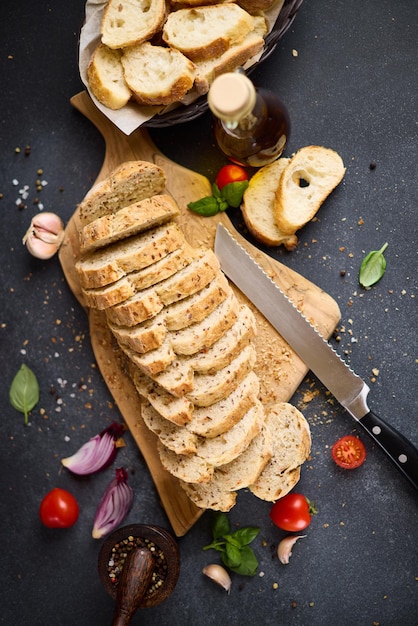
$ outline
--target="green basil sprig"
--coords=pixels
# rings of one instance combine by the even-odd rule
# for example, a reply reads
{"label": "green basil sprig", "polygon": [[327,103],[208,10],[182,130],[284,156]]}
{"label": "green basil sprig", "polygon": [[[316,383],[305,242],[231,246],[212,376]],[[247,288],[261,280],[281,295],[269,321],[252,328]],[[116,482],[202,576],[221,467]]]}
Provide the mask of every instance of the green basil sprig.
{"label": "green basil sprig", "polygon": [[18,411],[24,414],[24,424],[27,425],[30,411],[35,407],[39,400],[39,385],[36,376],[32,370],[23,363],[20,369],[19,369],[12,382],[9,393],[10,404]]}
{"label": "green basil sprig", "polygon": [[260,529],[256,527],[243,527],[231,533],[230,525],[226,513],[220,513],[216,515],[212,528],[213,541],[202,549],[204,550],[215,549],[221,553],[221,559],[224,565],[234,572],[242,575],[253,576],[257,573],[258,561],[252,549],[249,545],[259,534]]}
{"label": "green basil sprig", "polygon": [[226,185],[220,190],[214,182],[212,188],[212,196],[207,196],[187,205],[190,210],[206,217],[212,216],[218,213],[218,212],[227,210],[229,207],[238,208],[241,204],[243,195],[249,184],[247,180],[245,181],[233,182]]}
{"label": "green basil sprig", "polygon": [[370,287],[379,281],[384,275],[386,268],[386,260],[383,254],[389,243],[385,243],[380,250],[374,250],[368,253],[361,263],[359,274],[359,281],[362,286],[366,288]]}

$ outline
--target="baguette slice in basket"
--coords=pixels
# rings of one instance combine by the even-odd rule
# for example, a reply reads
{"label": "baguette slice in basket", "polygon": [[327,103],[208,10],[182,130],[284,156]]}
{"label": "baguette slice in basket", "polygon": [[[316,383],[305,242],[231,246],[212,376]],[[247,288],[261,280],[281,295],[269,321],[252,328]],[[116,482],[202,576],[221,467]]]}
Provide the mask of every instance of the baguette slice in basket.
{"label": "baguette slice in basket", "polygon": [[298,151],[287,166],[281,176],[275,196],[274,209],[274,217],[278,228],[285,234],[291,235],[311,220],[327,197],[340,182],[344,176],[346,169],[341,158],[338,153],[331,149],[318,146],[306,146]]}

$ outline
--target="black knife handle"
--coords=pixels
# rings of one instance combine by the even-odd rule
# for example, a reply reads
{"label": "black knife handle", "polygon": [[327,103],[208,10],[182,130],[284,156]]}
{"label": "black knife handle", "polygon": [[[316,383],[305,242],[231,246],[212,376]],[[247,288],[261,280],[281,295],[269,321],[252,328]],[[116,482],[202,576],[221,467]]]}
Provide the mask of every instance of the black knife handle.
{"label": "black knife handle", "polygon": [[418,449],[405,437],[376,414],[371,411],[359,420],[360,424],[374,440],[386,453],[396,466],[412,484],[418,491]]}

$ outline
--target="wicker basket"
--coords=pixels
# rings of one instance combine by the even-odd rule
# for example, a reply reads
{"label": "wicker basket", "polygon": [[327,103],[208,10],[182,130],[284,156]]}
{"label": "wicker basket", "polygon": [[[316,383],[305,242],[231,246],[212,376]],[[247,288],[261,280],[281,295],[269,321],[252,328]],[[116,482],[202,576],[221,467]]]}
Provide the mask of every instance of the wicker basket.
{"label": "wicker basket", "polygon": [[[283,6],[271,32],[267,35],[263,53],[259,61],[248,70],[249,75],[257,66],[268,58],[274,50],[279,41],[291,25],[296,16],[298,10],[302,4],[303,0],[285,0]],[[144,126],[158,128],[166,127],[194,120],[206,112],[208,108],[207,100],[207,96],[200,96],[193,104],[175,109],[160,116],[156,115],[145,123]]]}

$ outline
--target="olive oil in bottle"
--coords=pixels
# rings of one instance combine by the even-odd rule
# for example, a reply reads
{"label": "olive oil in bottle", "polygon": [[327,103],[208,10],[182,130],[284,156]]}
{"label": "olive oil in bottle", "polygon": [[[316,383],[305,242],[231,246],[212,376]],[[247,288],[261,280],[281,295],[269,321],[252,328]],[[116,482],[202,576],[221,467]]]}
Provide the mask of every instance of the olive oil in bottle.
{"label": "olive oil in bottle", "polygon": [[232,161],[240,165],[256,167],[261,167],[279,158],[282,153],[290,134],[290,121],[287,109],[279,97],[270,91],[263,89],[256,89],[251,81],[240,71],[223,74],[216,78],[212,84],[208,94],[208,103],[213,115],[214,135],[220,150]]}

